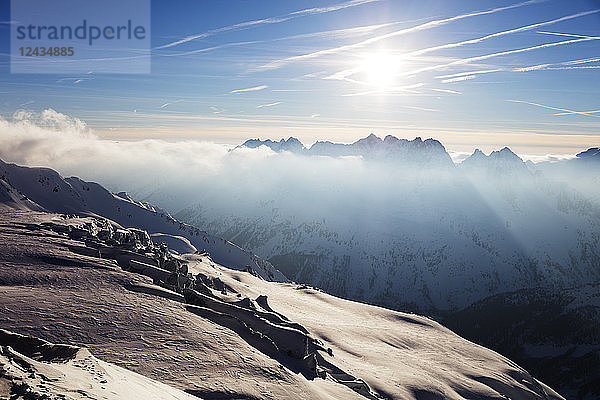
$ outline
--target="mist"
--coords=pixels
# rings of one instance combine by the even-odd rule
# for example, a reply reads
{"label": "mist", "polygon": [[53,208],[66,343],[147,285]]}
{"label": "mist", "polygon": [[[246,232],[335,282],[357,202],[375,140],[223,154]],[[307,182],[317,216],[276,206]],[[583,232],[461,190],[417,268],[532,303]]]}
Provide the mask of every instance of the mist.
{"label": "mist", "polygon": [[64,176],[76,176],[99,183],[114,191],[127,191],[132,197],[158,205],[184,221],[221,236],[268,259],[292,279],[308,282],[342,296],[396,307],[450,309],[462,306],[491,294],[521,288],[526,280],[541,286],[569,286],[598,279],[600,210],[596,176],[588,163],[547,158],[555,162],[526,163],[507,149],[488,155],[477,153],[456,165],[441,146],[411,151],[408,158],[384,157],[365,146],[360,156],[316,156],[304,152],[274,151],[267,146],[235,147],[199,141],[168,142],[163,140],[111,141],[96,135],[84,122],[49,109],[39,114],[21,112],[0,121],[0,158],[13,163],[54,168]]}

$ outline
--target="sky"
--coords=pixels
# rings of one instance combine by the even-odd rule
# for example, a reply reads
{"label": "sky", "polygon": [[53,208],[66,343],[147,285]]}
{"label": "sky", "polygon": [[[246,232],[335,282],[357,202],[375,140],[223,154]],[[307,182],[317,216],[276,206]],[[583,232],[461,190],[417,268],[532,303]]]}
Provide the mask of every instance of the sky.
{"label": "sky", "polygon": [[250,138],[275,139],[295,136],[308,146],[319,139],[348,143],[373,133],[381,137],[390,134],[403,138],[437,138],[451,151],[494,150],[508,145],[519,154],[572,154],[600,143],[600,0],[497,1],[397,0],[269,1],[228,0],[220,1],[151,2],[151,74],[85,72],[80,74],[10,74],[10,11],[8,1],[1,2],[0,17],[0,116],[9,119],[16,111],[40,112],[48,108],[85,122],[99,137],[114,140],[162,139],[167,141],[196,140],[236,145]]}

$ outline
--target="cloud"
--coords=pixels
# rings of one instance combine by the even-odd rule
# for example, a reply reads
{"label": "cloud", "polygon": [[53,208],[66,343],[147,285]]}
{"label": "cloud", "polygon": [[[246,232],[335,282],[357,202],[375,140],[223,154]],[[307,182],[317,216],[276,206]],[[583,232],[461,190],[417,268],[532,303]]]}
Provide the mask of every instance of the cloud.
{"label": "cloud", "polygon": [[548,162],[553,163],[557,162],[564,161],[576,158],[576,156],[572,154],[556,154],[534,155],[530,155],[524,154],[520,157],[526,161],[531,161],[537,164],[538,163]]}
{"label": "cloud", "polygon": [[57,169],[65,176],[77,175],[116,187],[127,187],[137,180],[146,184],[172,176],[168,179],[176,179],[184,169],[197,173],[217,168],[228,149],[224,146],[198,141],[167,142],[159,140],[115,141],[104,139],[98,136],[81,120],[48,109],[40,113],[18,111],[9,119],[0,118],[0,156],[3,160],[27,165],[46,166]]}
{"label": "cloud", "polygon": [[[373,192],[385,199],[384,203],[394,204],[407,193],[406,187],[398,182],[406,182],[421,190],[425,181],[440,189],[440,194],[456,185],[457,180],[445,181],[446,173],[433,172],[434,179],[421,179],[427,172],[418,168],[390,168],[389,164],[370,163],[360,158],[304,157],[285,152],[275,153],[264,145],[256,149],[239,148],[194,140],[176,141],[150,140],[131,140],[115,141],[98,136],[82,121],[51,110],[38,113],[19,111],[10,118],[0,118],[0,159],[23,165],[51,167],[65,176],[78,176],[85,180],[98,182],[113,191],[127,190],[137,199],[150,201],[175,212],[191,204],[200,204],[218,208],[231,215],[251,209],[255,211],[261,200],[277,198],[285,200],[285,209],[293,213],[325,213],[351,200],[357,200],[356,206],[365,209],[365,202],[373,201]],[[457,161],[464,159],[468,153],[450,152],[452,158]],[[563,156],[550,154],[545,159],[550,161]],[[421,206],[419,195],[413,207]],[[460,179],[461,184],[469,185],[468,180]],[[467,196],[462,204],[470,204]]]}
{"label": "cloud", "polygon": [[232,90],[230,93],[240,93],[258,91],[263,90],[269,87],[266,85],[259,85],[261,86],[257,86],[248,88]]}
{"label": "cloud", "polygon": [[305,60],[322,56],[334,54],[355,49],[373,44],[380,41],[399,36],[420,31],[434,28],[452,22],[466,18],[496,13],[502,11],[540,2],[537,0],[531,0],[512,5],[458,15],[456,16],[432,21],[411,27],[370,38],[357,43],[316,51],[314,52],[273,61],[267,64],[261,66],[257,69],[275,69],[292,62]]}
{"label": "cloud", "polygon": [[465,160],[467,158],[473,153],[471,152],[457,151],[453,151],[449,150],[448,152],[454,163],[458,164]]}
{"label": "cloud", "polygon": [[283,22],[303,16],[326,13],[340,10],[365,4],[376,2],[381,0],[352,0],[327,7],[321,7],[309,8],[289,13],[279,17],[272,17],[248,21],[219,28],[207,31],[202,33],[191,35],[170,43],[156,47],[155,50],[168,48],[199,39],[203,39],[216,34],[229,31],[241,30],[264,24],[274,24]]}
{"label": "cloud", "polygon": [[277,106],[278,105],[283,103],[281,101],[277,101],[279,102],[276,102],[265,104],[258,105],[256,108],[261,108]]}

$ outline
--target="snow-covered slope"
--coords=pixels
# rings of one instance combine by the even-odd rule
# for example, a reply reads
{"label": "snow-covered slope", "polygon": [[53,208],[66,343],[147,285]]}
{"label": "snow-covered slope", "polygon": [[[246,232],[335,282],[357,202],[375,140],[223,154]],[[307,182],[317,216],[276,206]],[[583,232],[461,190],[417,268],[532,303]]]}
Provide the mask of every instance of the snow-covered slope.
{"label": "snow-covered slope", "polygon": [[[109,219],[124,227],[136,226],[153,233],[184,237],[199,251],[207,251],[217,261],[233,268],[244,269],[249,266],[266,279],[271,280],[283,281],[287,279],[268,262],[224,239],[210,234],[195,227],[176,220],[166,211],[146,203],[133,201],[126,193],[113,194],[94,182],[87,182],[75,177],[63,179],[57,172],[47,168],[30,168],[5,163],[0,160],[0,173],[1,181],[0,196],[5,199],[2,203],[8,207],[37,209],[36,204],[47,211],[69,213],[93,213]],[[16,191],[36,203],[31,205],[22,199],[17,204],[13,198]],[[1,193],[7,193],[13,197],[8,198]],[[9,188],[12,192],[8,193]]]}
{"label": "snow-covered slope", "polygon": [[0,378],[0,398],[13,400],[22,399],[104,399],[108,400],[135,399],[158,400],[166,399],[179,400],[193,400],[197,397],[96,358],[85,349],[67,345],[54,344],[35,338],[21,335],[0,329],[0,367],[2,371]]}
{"label": "snow-covered slope", "polygon": [[[54,342],[86,347],[99,358],[204,399],[345,399],[398,399],[417,400],[440,399],[563,399],[558,394],[509,359],[465,340],[430,319],[340,299],[303,285],[269,282],[248,273],[220,266],[204,255],[189,254],[184,257],[195,277],[194,289],[184,289],[184,295],[164,289],[142,273],[123,271],[113,260],[97,257],[86,243],[68,238],[57,226],[78,223],[78,219],[51,214],[14,211],[0,214],[0,328]],[[66,398],[110,398],[145,399],[160,394],[162,398],[185,398],[182,393],[92,358],[86,352],[66,346],[54,346],[53,356],[66,349],[77,355],[60,366],[30,345],[24,350],[16,345],[8,361],[0,358],[13,371],[19,368],[29,369],[22,382],[37,385],[34,390],[67,393]],[[51,345],[41,342],[42,351]],[[115,392],[103,397],[103,390]]]}
{"label": "snow-covered slope", "polygon": [[558,291],[551,288],[535,288],[500,294],[482,300],[460,311],[450,314],[444,318],[444,324],[462,336],[506,354],[537,376],[542,376],[569,399],[596,399],[600,397],[600,282],[594,283]]}
{"label": "snow-covered slope", "polygon": [[5,180],[4,177],[0,177],[0,210],[14,209],[27,210],[42,211],[43,207],[32,201]]}

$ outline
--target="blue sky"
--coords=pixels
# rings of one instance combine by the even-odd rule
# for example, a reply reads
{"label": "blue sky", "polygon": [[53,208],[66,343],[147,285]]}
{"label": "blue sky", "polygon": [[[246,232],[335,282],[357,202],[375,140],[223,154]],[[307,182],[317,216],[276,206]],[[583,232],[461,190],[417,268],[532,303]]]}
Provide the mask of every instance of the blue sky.
{"label": "blue sky", "polygon": [[525,153],[571,153],[600,143],[600,111],[600,60],[600,18],[600,1],[556,0],[520,2],[510,1],[375,0],[371,1],[207,1],[152,2],[152,74],[76,74],[60,75],[10,74],[8,55],[10,11],[4,1],[1,13],[0,114],[7,117],[19,109],[39,111],[49,108],[84,120],[98,135],[123,140],[152,138],[205,140],[235,144],[251,137],[274,138],[296,136],[306,144],[319,140],[350,142],[371,133],[411,138],[416,136],[439,138],[451,150],[468,151],[475,147],[490,150],[506,145]]}

